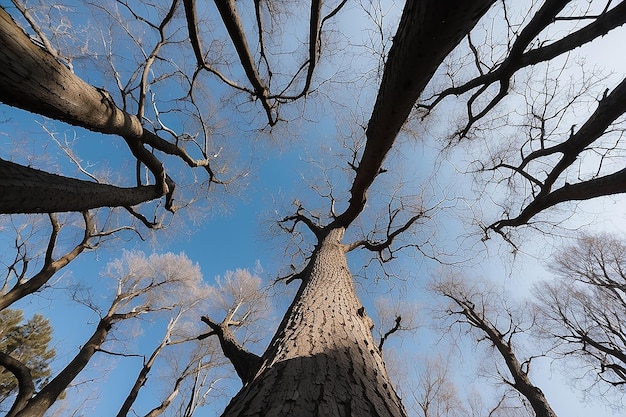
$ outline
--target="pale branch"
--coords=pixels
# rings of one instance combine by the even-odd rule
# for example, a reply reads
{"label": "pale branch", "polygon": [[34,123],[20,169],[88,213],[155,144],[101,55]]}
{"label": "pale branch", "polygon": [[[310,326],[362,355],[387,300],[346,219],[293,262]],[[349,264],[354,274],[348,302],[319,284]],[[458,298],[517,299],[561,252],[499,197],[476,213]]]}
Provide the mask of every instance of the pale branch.
{"label": "pale branch", "polygon": [[395,320],[395,323],[393,327],[383,335],[380,339],[379,345],[378,347],[379,351],[383,351],[382,350],[384,343],[390,335],[396,332],[402,328],[400,328],[401,324],[401,316],[397,316]]}
{"label": "pale branch", "polygon": [[352,223],[365,207],[368,190],[378,174],[386,156],[419,97],[439,66],[445,58],[472,29],[496,0],[479,0],[465,1],[462,6],[451,0],[444,0],[437,2],[406,2],[390,52],[389,53],[378,94],[366,132],[367,141],[352,184],[348,208],[334,220],[337,227],[347,227]]}
{"label": "pale branch", "polygon": [[92,216],[87,212],[83,212],[84,228],[83,238],[72,250],[66,253],[54,261],[53,254],[61,227],[56,218],[53,214],[49,215],[52,227],[50,237],[48,242],[43,266],[35,275],[28,279],[21,277],[11,289],[0,297],[0,311],[22,298],[37,291],[50,280],[53,275],[68,264],[86,249],[90,248],[89,243],[96,234]]}
{"label": "pale branch", "polygon": [[212,335],[217,335],[224,354],[230,361],[233,365],[244,386],[252,380],[261,366],[261,357],[246,350],[243,346],[238,343],[231,330],[229,322],[216,323],[207,316],[202,316],[201,320],[211,328],[211,332],[205,334],[198,337],[201,340]]}
{"label": "pale branch", "polygon": [[29,400],[35,394],[35,387],[30,370],[25,364],[6,353],[0,351],[0,367],[2,367],[15,376],[18,382],[18,392],[13,404],[6,417],[12,417],[22,410]]}
{"label": "pale branch", "polygon": [[164,336],[159,344],[155,348],[150,355],[147,362],[144,355],[144,363],[130,391],[119,410],[116,417],[126,417],[134,403],[141,389],[146,383],[148,379],[148,376],[157,358],[166,347],[170,345],[170,337],[174,325],[180,316],[180,312],[176,318],[172,317],[169,322]]}
{"label": "pale branch", "polygon": [[[536,34],[548,25],[557,20],[553,15],[557,8],[562,7],[563,0],[545,3],[541,10],[544,13],[534,15],[531,25],[527,26],[516,40],[507,58],[494,69],[471,80],[459,86],[450,87],[437,94],[433,101],[429,104],[418,104],[419,107],[430,111],[448,96],[459,96],[481,86],[481,91],[485,91],[489,86],[497,82],[501,84],[500,94],[503,90],[503,85],[508,85],[510,77],[520,69],[548,61],[560,55],[583,45],[626,23],[626,6],[623,2],[617,5],[612,9],[602,13],[590,24],[548,45],[535,48],[524,52]],[[494,97],[489,104],[490,108],[494,107],[496,103]],[[469,122],[462,131],[468,131],[471,123]],[[479,118],[475,115],[473,123]],[[499,94],[499,100],[503,97]]]}
{"label": "pale branch", "polygon": [[20,1],[16,0],[12,0],[12,2],[16,8],[17,8],[33,30],[39,39],[44,48],[55,58],[60,61],[60,57],[57,50],[53,46],[50,42],[45,34],[41,29],[29,11]]}
{"label": "pale branch", "polygon": [[152,65],[158,57],[158,54],[161,48],[167,43],[165,35],[165,28],[172,19],[178,4],[178,0],[174,0],[168,12],[158,27],[160,39],[153,48],[150,54],[146,57],[139,83],[138,103],[137,104],[137,116],[139,120],[143,120],[145,111],[146,94],[148,90],[148,78],[151,72]]}
{"label": "pale branch", "polygon": [[144,417],[156,417],[162,414],[170,405],[178,394],[182,383],[188,375],[182,375],[177,378],[171,391],[167,397],[158,405],[149,411]]}

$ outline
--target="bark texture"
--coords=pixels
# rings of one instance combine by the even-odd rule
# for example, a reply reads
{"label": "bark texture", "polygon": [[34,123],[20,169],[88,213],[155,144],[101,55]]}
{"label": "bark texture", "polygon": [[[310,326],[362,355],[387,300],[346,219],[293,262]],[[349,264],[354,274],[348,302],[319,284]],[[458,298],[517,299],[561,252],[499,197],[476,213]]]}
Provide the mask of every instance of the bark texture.
{"label": "bark texture", "polygon": [[367,142],[351,188],[350,206],[336,220],[337,225],[346,227],[358,216],[365,206],[367,191],[375,179],[386,156],[414,107],[417,100],[444,59],[472,29],[496,0],[468,0],[461,2],[454,0],[421,0],[419,1],[407,1],[385,65],[382,81],[366,132]]}
{"label": "bark texture", "polygon": [[141,137],[143,130],[139,119],[123,111],[116,106],[107,92],[91,86],[78,77],[68,68],[59,62],[49,53],[32,42],[28,36],[19,28],[4,9],[0,8],[0,60],[3,66],[0,76],[0,100],[5,103],[28,111],[104,133],[120,134],[122,136]]}
{"label": "bark texture", "polygon": [[0,210],[0,214],[21,213],[37,213],[83,211],[105,206],[118,207],[129,207],[161,197],[162,189],[157,185],[125,188],[76,179],[53,174],[0,159]]}
{"label": "bark texture", "polygon": [[406,416],[406,412],[390,383],[382,358],[371,333],[372,321],[366,314],[355,293],[352,278],[347,265],[344,246],[341,242],[344,228],[336,228],[330,230],[317,246],[296,297],[262,359],[262,364],[254,379],[242,389],[225,410],[223,416],[345,416]]}
{"label": "bark texture", "polygon": [[[143,144],[150,143],[157,148],[163,141],[150,131],[143,129],[139,118],[124,111],[115,105],[110,94],[85,82],[48,52],[32,42],[29,36],[18,26],[4,9],[0,6],[0,62],[2,66],[0,73],[0,101],[12,106],[94,131],[123,137],[133,155],[155,175],[156,186],[121,188],[55,176],[46,177],[37,172],[31,172],[25,176],[38,176],[40,192],[34,189],[20,189],[20,182],[25,178],[19,178],[17,183],[9,182],[7,163],[3,160],[0,173],[3,209],[1,213],[20,213],[74,211],[81,211],[87,209],[77,207],[97,196],[97,201],[88,205],[102,207],[130,206],[166,195],[166,209],[172,209],[173,182],[166,176],[162,163]],[[65,190],[77,192],[83,197],[77,198],[63,194]],[[25,173],[23,166],[21,172]]]}

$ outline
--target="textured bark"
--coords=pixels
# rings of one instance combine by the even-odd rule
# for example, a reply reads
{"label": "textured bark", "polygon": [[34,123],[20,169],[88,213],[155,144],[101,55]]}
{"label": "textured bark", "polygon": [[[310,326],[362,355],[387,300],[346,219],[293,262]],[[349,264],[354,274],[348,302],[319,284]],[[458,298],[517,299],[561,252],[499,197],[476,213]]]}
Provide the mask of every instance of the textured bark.
{"label": "textured bark", "polygon": [[343,227],[330,230],[318,245],[312,257],[309,273],[303,276],[303,281],[296,297],[262,359],[261,367],[253,380],[242,389],[225,410],[223,416],[340,416],[344,417],[391,416],[405,416],[406,412],[390,383],[382,358],[371,333],[372,321],[366,314],[355,293],[352,278],[346,262],[345,247],[341,243]]}
{"label": "textured bark", "polygon": [[230,328],[229,318],[227,318],[221,323],[216,323],[204,315],[201,319],[212,328],[212,332],[200,337],[201,339],[211,335],[217,335],[224,355],[231,362],[244,385],[251,381],[256,374],[260,366],[261,358],[245,349],[236,339]]}
{"label": "textured bark", "polygon": [[[4,204],[20,202],[28,206],[10,211],[6,207],[2,213],[52,212],[63,211],[81,211],[88,208],[67,207],[67,202],[80,203],[100,207],[130,206],[167,195],[166,208],[170,209],[174,184],[166,176],[161,162],[142,145],[147,142],[158,143],[155,133],[144,130],[139,119],[117,107],[108,92],[88,84],[48,52],[32,42],[28,35],[17,25],[1,6],[0,9],[0,94],[0,101],[12,106],[101,133],[118,135],[123,137],[134,156],[148,167],[155,177],[157,186],[148,187],[122,188],[54,176],[50,177],[39,176],[39,189],[20,189],[20,179],[15,183],[8,182],[8,172],[0,172],[2,179],[2,200]],[[83,197],[78,198],[74,195],[66,196],[58,191],[74,190]],[[97,201],[91,202],[92,198],[98,196]],[[51,179],[51,184],[44,182]]]}
{"label": "textured bark", "polygon": [[157,185],[125,188],[60,176],[0,159],[0,214],[21,213],[47,213],[77,211],[84,211],[95,208],[107,206],[112,207],[129,207],[158,198],[162,196],[162,189]]}
{"label": "textured bark", "polygon": [[49,53],[32,42],[28,36],[14,22],[4,9],[0,8],[0,60],[2,67],[0,74],[0,100],[7,104],[49,117],[100,132],[132,137],[140,137],[143,131],[140,120],[116,107],[107,92],[96,88],[86,83],[65,66],[59,62]]}
{"label": "textured bark", "polygon": [[444,59],[471,30],[496,0],[468,0],[461,2],[454,0],[422,0],[418,1],[407,1],[386,63],[381,84],[366,132],[367,142],[351,190],[350,206],[337,220],[336,225],[347,227],[359,214],[365,206],[367,191],[376,177],[385,158],[420,95]]}

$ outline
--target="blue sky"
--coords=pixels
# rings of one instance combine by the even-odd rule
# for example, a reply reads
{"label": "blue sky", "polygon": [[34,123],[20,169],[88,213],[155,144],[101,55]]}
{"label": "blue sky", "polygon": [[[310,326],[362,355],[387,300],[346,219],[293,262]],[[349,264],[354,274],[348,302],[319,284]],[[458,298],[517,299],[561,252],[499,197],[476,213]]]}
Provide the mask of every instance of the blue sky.
{"label": "blue sky", "polygon": [[[209,214],[196,225],[192,220],[155,235],[144,242],[128,236],[93,253],[85,253],[63,272],[57,286],[14,305],[30,314],[40,312],[47,314],[55,328],[55,346],[59,354],[56,366],[61,366],[76,350],[91,332],[97,317],[87,309],[72,302],[65,289],[70,281],[88,281],[99,290],[97,278],[109,260],[120,256],[120,248],[162,251],[184,252],[200,265],[206,281],[212,284],[214,277],[236,268],[255,268],[258,262],[264,269],[262,276],[267,284],[291,261],[284,256],[285,238],[268,233],[272,221],[290,212],[292,201],[297,198],[310,208],[323,207],[323,203],[307,185],[307,180],[321,175],[321,166],[307,162],[324,162],[327,168],[334,168],[339,160],[329,158],[342,148],[335,139],[356,126],[349,126],[350,116],[362,123],[368,118],[376,85],[370,82],[369,88],[358,91],[337,90],[346,96],[337,97],[332,90],[307,103],[315,109],[305,113],[311,120],[302,119],[286,127],[278,127],[270,139],[264,138],[248,125],[247,121],[232,114],[220,115],[227,122],[219,142],[239,150],[233,160],[245,169],[252,168],[242,187],[234,186],[231,194],[217,193],[209,198]],[[524,292],[533,280],[546,276],[540,262],[548,256],[544,250],[550,244],[532,234],[523,252],[513,259],[508,246],[499,241],[475,244],[460,257],[477,256],[471,267],[475,275],[492,275],[513,293]],[[1,105],[0,118],[9,122],[0,125],[0,156],[7,157],[17,149],[28,154],[45,155],[71,172],[57,145],[48,138],[37,123],[44,120]],[[399,260],[400,280],[375,283],[359,280],[357,286],[369,311],[373,312],[373,301],[377,296],[402,297],[423,306],[433,297],[423,289],[429,275],[438,273],[438,264],[415,254]],[[103,169],[103,159],[111,172],[132,172],[125,146],[119,138],[102,136],[56,123],[45,122],[71,139],[76,131],[78,153],[86,160],[96,157],[94,170]],[[130,359],[113,359],[99,354],[94,362],[96,370],[85,374],[89,377],[107,369],[114,362],[115,371],[103,380],[104,393],[98,401],[92,401],[85,415],[106,416],[118,408],[115,399],[127,393],[125,388],[138,370],[138,362]],[[416,144],[405,138],[402,146],[388,161],[390,181],[402,172],[403,180],[430,173],[435,146],[430,142]],[[555,409],[562,415],[581,417],[593,413],[566,388],[567,382],[546,364],[538,383],[547,394]],[[436,202],[450,193],[468,191],[471,187],[468,179],[460,179],[453,161],[444,161],[435,183],[426,189],[432,190],[431,202]],[[420,230],[446,247],[456,248],[462,237],[477,231],[454,221],[444,213],[439,218],[437,227]],[[433,350],[432,343],[439,339],[437,333],[424,326],[413,335],[390,340],[389,347],[414,352]],[[583,213],[601,212],[609,219],[606,228],[620,227],[626,223],[620,198],[581,206]],[[356,103],[353,114],[338,122],[333,111],[350,102]],[[615,62],[615,54],[608,56],[609,65],[619,74],[626,75],[626,61]],[[349,260],[355,274],[360,268],[365,255],[361,252],[349,254]],[[336,170],[333,174],[339,192],[348,188],[345,176]],[[479,356],[474,354],[468,339],[463,363],[473,363]],[[278,297],[273,317],[279,318],[289,298]],[[599,47],[588,52],[594,61],[606,60]],[[8,249],[11,243],[10,230],[0,230],[3,244]],[[360,31],[347,23],[350,19],[347,14],[343,22],[351,37]],[[102,79],[97,71],[93,70],[84,75],[94,83]],[[360,57],[352,65],[372,64],[374,57]],[[322,65],[319,70],[322,74],[332,72],[332,65]],[[216,403],[208,415],[218,412],[224,403]],[[286,110],[286,115],[293,118],[301,109]],[[595,415],[611,415],[599,405]],[[380,186],[372,194],[386,195],[387,190]],[[82,395],[92,389],[86,384],[79,387]],[[362,224],[367,231],[368,219],[367,212]],[[272,325],[268,325],[267,337],[271,337]],[[143,333],[149,340],[153,329]],[[360,85],[368,86],[365,76]],[[349,78],[349,71],[339,77]],[[472,378],[470,369],[464,377]],[[84,66],[89,69],[90,62],[83,62]],[[333,102],[326,106],[324,98]]]}

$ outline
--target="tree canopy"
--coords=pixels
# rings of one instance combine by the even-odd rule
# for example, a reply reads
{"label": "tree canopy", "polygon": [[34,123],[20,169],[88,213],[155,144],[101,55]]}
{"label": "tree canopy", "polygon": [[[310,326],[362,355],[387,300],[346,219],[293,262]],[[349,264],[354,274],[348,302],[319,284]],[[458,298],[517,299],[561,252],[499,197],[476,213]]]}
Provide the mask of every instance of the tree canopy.
{"label": "tree canopy", "polygon": [[[626,22],[626,2],[549,0],[516,2],[431,0],[419,1],[303,1],[257,0],[253,2],[176,0],[157,2],[14,2],[0,8],[0,101],[6,104],[6,146],[0,148],[0,205],[10,250],[1,260],[7,267],[0,297],[0,309],[25,300],[55,284],[52,277],[89,251],[154,242],[161,248],[186,226],[198,246],[211,239],[218,245],[230,233],[213,234],[217,222],[202,223],[202,217],[221,216],[219,208],[229,203],[239,209],[250,192],[257,212],[268,211],[284,255],[272,272],[278,282],[300,285],[284,302],[285,313],[269,343],[256,354],[242,338],[250,316],[262,312],[266,295],[257,282],[242,272],[221,282],[220,308],[198,316],[207,328],[195,339],[219,345],[243,384],[223,415],[408,415],[384,365],[383,344],[411,320],[398,313],[376,341],[371,333],[373,322],[355,287],[355,275],[416,283],[439,264],[473,268],[489,255],[493,239],[504,251],[525,252],[514,230],[532,229],[554,246],[553,238],[588,221],[576,211],[578,202],[618,196],[626,190],[623,145],[626,81],[624,67],[594,53],[616,47]],[[144,287],[167,289],[191,264],[169,271],[171,254],[133,257],[147,273],[136,275],[127,254],[119,260],[121,277],[110,308],[86,302],[99,317],[96,330],[75,358],[81,365],[61,370],[45,394],[27,395],[14,414],[44,413],[102,347],[114,326],[123,319],[175,307],[162,291],[153,299]],[[450,311],[484,332],[506,361],[516,389],[534,404],[536,391],[518,360],[511,337],[486,315],[475,314],[475,302],[462,291],[438,291],[462,309]],[[284,181],[272,171],[291,177],[287,196],[267,184]],[[193,387],[186,415],[195,410],[198,391]],[[199,383],[200,374],[182,369],[180,376]],[[128,413],[138,387],[119,412]],[[193,291],[204,288],[195,272]],[[542,397],[543,415],[554,413]],[[140,372],[150,372],[147,359]],[[200,255],[210,264],[211,252]]]}

